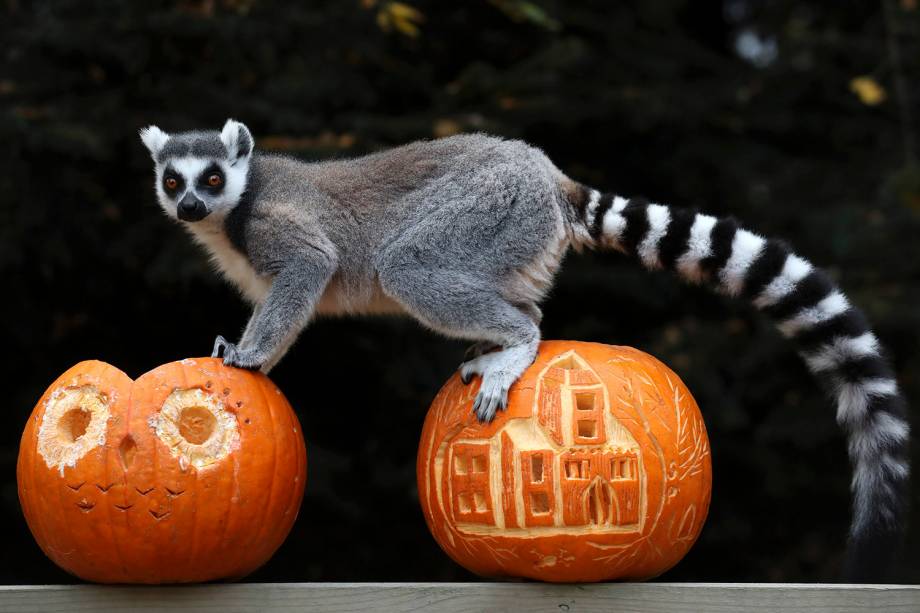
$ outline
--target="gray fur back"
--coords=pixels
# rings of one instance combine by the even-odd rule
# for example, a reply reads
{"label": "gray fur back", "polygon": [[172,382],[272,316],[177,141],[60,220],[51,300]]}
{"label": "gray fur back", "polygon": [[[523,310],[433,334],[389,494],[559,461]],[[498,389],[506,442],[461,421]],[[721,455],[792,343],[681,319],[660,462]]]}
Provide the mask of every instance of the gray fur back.
{"label": "gray fur back", "polygon": [[[568,206],[559,187],[564,176],[541,151],[519,141],[513,141],[477,134],[414,143],[359,158],[307,164],[291,158],[257,154],[251,162],[251,206],[244,234],[246,250],[255,262],[271,260],[272,245],[284,235],[286,224],[295,224],[325,236],[335,248],[340,266],[320,306],[320,312],[358,312],[388,310],[376,282],[376,268],[381,257],[400,241],[411,238],[413,248],[400,255],[406,266],[426,266],[434,270],[475,270],[492,278],[512,302],[528,303],[542,299],[568,243]],[[252,224],[258,218],[272,218],[272,224]]]}

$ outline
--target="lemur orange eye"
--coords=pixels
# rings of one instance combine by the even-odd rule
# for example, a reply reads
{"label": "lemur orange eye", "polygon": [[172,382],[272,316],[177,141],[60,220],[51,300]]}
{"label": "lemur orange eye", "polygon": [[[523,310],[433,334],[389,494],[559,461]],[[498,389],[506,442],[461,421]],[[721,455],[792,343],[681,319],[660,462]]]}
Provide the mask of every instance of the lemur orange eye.
{"label": "lemur orange eye", "polygon": [[176,189],[178,182],[175,178],[171,177],[167,178],[166,178],[164,183],[167,188],[171,190]]}
{"label": "lemur orange eye", "polygon": [[216,187],[222,183],[222,179],[220,175],[216,174],[213,174],[208,177],[207,182],[209,186]]}

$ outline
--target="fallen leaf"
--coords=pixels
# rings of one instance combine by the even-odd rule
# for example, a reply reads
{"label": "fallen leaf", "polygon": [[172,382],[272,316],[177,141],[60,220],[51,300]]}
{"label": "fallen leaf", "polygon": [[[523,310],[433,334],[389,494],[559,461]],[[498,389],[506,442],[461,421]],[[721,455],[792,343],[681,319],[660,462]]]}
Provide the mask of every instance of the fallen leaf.
{"label": "fallen leaf", "polygon": [[869,76],[854,77],[850,82],[850,90],[856,94],[862,103],[868,106],[875,106],[884,102],[887,98],[887,92],[875,79]]}

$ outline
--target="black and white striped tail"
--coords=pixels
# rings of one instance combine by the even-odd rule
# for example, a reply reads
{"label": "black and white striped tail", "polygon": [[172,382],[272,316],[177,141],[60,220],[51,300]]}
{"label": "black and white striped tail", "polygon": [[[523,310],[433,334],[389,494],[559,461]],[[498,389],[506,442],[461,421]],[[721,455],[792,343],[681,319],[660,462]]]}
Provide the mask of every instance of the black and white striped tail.
{"label": "black and white striped tail", "polygon": [[797,343],[800,355],[837,402],[837,420],[846,432],[852,466],[853,515],[845,574],[849,580],[884,579],[903,536],[909,476],[908,450],[909,434],[905,403],[890,367],[862,312],[853,306],[825,273],[795,254],[781,241],[769,240],[738,227],[734,218],[719,219],[699,213],[586,189],[574,205],[584,225],[577,229],[584,243],[596,248],[611,248],[636,257],[649,269],[671,269],[688,282],[705,283],[724,295],[744,298],[774,319],[781,333]]}

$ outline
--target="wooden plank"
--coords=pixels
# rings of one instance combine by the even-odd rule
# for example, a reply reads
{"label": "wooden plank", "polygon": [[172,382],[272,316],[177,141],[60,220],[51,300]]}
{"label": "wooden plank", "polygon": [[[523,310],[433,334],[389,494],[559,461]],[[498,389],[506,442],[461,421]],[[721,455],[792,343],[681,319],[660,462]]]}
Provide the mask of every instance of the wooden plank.
{"label": "wooden plank", "polygon": [[10,586],[0,587],[0,611],[50,613],[132,611],[151,612],[181,610],[214,613],[257,610],[266,612],[315,610],[331,613],[358,611],[412,611],[431,610],[450,612],[502,611],[593,612],[711,613],[744,611],[773,612],[823,611],[837,613],[871,610],[875,613],[920,612],[920,586],[894,585],[624,583],[557,585],[535,583],[423,583],[409,584],[387,583],[280,583],[276,584],[217,584],[192,586],[136,587],[95,586],[91,585]]}

